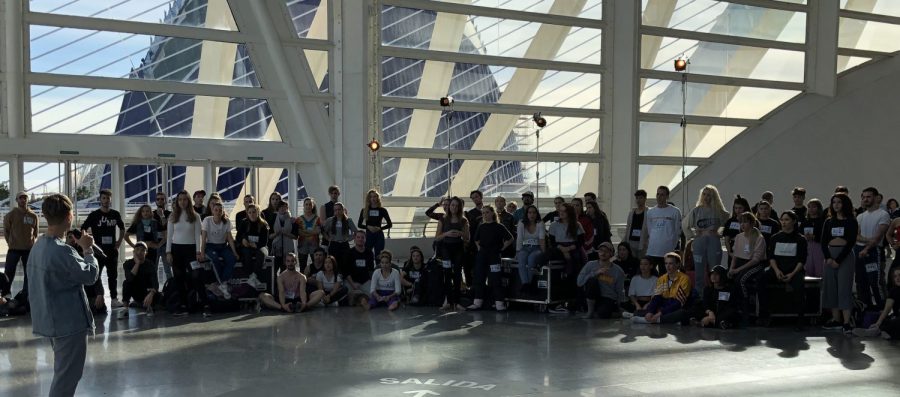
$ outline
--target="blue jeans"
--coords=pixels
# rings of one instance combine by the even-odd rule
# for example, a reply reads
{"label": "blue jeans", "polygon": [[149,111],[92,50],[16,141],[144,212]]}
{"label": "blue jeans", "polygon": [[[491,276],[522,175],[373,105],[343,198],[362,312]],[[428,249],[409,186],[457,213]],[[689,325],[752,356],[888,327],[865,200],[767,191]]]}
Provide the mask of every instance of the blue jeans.
{"label": "blue jeans", "polygon": [[516,259],[518,263],[518,271],[520,280],[522,285],[526,285],[532,282],[532,274],[531,269],[539,267],[543,260],[543,254],[539,246],[531,245],[523,245],[521,250],[516,253]]}
{"label": "blue jeans", "polygon": [[720,237],[708,235],[700,235],[695,238],[692,247],[695,274],[694,279],[694,289],[701,296],[706,284],[706,278],[710,270],[716,266],[721,264],[722,256],[722,247]]}
{"label": "blue jeans", "polygon": [[378,262],[378,257],[380,253],[384,250],[385,246],[385,236],[383,231],[374,232],[374,233],[367,230],[366,233],[366,250],[373,251],[377,264]]}
{"label": "blue jeans", "polygon": [[874,308],[878,309],[883,308],[885,301],[880,276],[883,272],[883,261],[878,247],[871,249],[865,257],[860,258],[859,253],[863,250],[864,246],[856,245],[853,248],[853,255],[856,260],[855,273],[855,278],[857,293],[861,301],[865,304],[867,308]]}
{"label": "blue jeans", "polygon": [[12,284],[15,277],[18,264],[21,258],[21,260],[23,267],[23,274],[25,274],[23,290],[27,292],[28,284],[27,274],[25,267],[29,258],[30,250],[19,250],[9,249],[7,252],[5,267],[5,273],[8,279],[10,291],[0,291],[0,294],[6,295],[11,293]]}
{"label": "blue jeans", "polygon": [[231,279],[234,267],[235,267],[236,259],[230,247],[226,244],[215,244],[207,243],[205,247],[205,252],[207,259],[211,261],[215,267],[216,272],[220,279],[219,282],[226,282]]}

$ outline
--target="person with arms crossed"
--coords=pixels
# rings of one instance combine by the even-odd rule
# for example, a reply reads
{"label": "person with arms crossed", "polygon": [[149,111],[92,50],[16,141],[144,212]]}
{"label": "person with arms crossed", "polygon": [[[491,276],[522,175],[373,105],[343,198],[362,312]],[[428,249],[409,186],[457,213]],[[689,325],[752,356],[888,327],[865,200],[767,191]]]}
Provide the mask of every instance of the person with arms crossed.
{"label": "person with arms crossed", "polygon": [[[107,189],[102,189],[99,194],[100,208],[90,213],[86,220],[81,226],[82,231],[89,230],[99,240],[98,245],[102,250],[104,255],[100,256],[99,265],[101,269],[106,268],[111,301],[111,305],[114,309],[123,305],[117,298],[118,253],[125,234],[124,223],[119,212],[110,208],[111,198],[111,191]],[[98,278],[98,287],[102,285]],[[116,231],[117,227],[119,229],[118,238]],[[104,296],[101,292],[99,300]]]}

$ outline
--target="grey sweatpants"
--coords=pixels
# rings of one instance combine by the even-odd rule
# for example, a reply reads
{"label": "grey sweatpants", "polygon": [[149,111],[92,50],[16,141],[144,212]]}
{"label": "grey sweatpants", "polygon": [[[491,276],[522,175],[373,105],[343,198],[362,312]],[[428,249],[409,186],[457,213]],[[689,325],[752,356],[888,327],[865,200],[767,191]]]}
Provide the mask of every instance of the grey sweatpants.
{"label": "grey sweatpants", "polygon": [[[833,268],[826,263],[824,267],[824,274],[822,280],[822,307],[826,309],[836,309],[849,310],[853,309],[853,288],[855,268],[855,258],[851,253],[840,263],[838,268]],[[841,251],[841,247],[828,247],[832,258],[836,258]]]}
{"label": "grey sweatpants", "polygon": [[49,338],[54,352],[54,374],[49,394],[50,397],[68,397],[74,395],[78,383],[82,376],[86,356],[87,340],[88,330],[70,336]]}
{"label": "grey sweatpants", "polygon": [[710,270],[716,266],[721,264],[722,258],[722,247],[721,240],[718,236],[702,235],[697,237],[693,240],[692,251],[695,272],[694,289],[701,294],[706,285],[706,278]]}

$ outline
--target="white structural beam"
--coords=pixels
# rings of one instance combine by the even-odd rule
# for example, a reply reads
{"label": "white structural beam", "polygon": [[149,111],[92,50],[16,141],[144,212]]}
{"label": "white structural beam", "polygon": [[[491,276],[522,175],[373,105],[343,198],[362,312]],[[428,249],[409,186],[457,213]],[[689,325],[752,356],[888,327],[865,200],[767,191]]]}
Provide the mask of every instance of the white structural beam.
{"label": "white structural beam", "polygon": [[9,160],[8,164],[9,168],[9,191],[11,195],[25,190],[23,175],[23,164],[21,159],[17,156],[13,156]]}
{"label": "white structural beam", "polygon": [[[561,107],[548,107],[514,104],[464,102],[456,100],[453,105],[453,110],[460,112],[470,112],[518,115],[532,115],[540,111],[545,116],[588,118],[598,118],[604,116],[604,111],[597,109],[569,108]],[[437,100],[423,101],[419,99],[396,97],[383,97],[378,101],[382,107],[392,107],[418,109],[437,111],[443,110]]]}
{"label": "white structural beam", "polygon": [[21,138],[25,136],[24,132],[25,128],[24,115],[25,84],[23,80],[24,54],[23,27],[22,19],[23,9],[23,2],[19,0],[5,0],[4,23],[3,35],[5,39],[5,99],[7,110],[5,114],[9,138]]}
{"label": "white structural beam", "polygon": [[[368,110],[368,100],[371,96],[370,88],[370,70],[381,65],[370,65],[371,51],[375,51],[374,43],[369,30],[370,18],[376,18],[380,12],[373,9],[374,5],[370,1],[352,0],[342,0],[334,6],[339,6],[342,22],[339,27],[335,27],[335,33],[341,36],[340,53],[335,53],[334,58],[340,58],[341,69],[339,74],[334,76],[333,81],[340,80],[338,84],[342,91],[337,98],[337,107],[340,107],[341,120],[336,130],[340,132],[335,138],[334,152],[339,151],[334,157],[333,167],[340,170],[341,179],[332,179],[331,183],[340,184],[342,191],[342,199],[351,210],[357,208],[369,183],[367,176],[369,157],[365,145],[370,128],[370,116]],[[306,177],[305,168],[301,167],[301,174]],[[304,180],[309,191],[309,182]],[[326,197],[325,192],[318,197]],[[351,216],[357,215],[351,211]]]}
{"label": "white structural beam", "polygon": [[807,43],[808,49],[806,53],[805,72],[805,83],[807,92],[831,97],[836,95],[837,75],[837,52],[839,11],[840,5],[838,0],[819,0],[810,3],[807,15]]}
{"label": "white structural beam", "polygon": [[[447,97],[456,63],[451,61],[426,60],[419,80],[418,97],[435,102],[438,98]],[[436,15],[431,37],[429,41],[430,48],[448,49],[455,53],[460,47],[468,18],[464,15],[440,12]],[[434,144],[441,117],[441,112],[414,109],[411,116],[405,144],[411,147],[431,148]],[[419,196],[428,167],[429,160],[420,158],[401,158],[392,196]],[[409,222],[413,220],[414,208],[398,208],[393,211],[398,212],[398,222]],[[391,54],[391,48],[381,48],[380,55],[397,56]]]}
{"label": "white structural beam", "polygon": [[[602,86],[601,99],[608,115],[603,120],[600,145],[601,163],[599,171],[600,187],[598,196],[612,223],[622,223],[631,206],[631,194],[637,183],[637,167],[635,163],[637,152],[637,119],[639,94],[635,84],[638,80],[638,67],[640,60],[640,44],[641,2],[604,2],[604,14],[610,26],[604,33],[603,44],[608,54],[607,73],[604,79],[607,83]],[[596,178],[594,171],[597,165],[590,165],[585,176],[585,180]]]}
{"label": "white structural beam", "polygon": [[540,23],[602,29],[606,26],[604,21],[579,17],[575,14],[555,12],[542,13],[473,5],[464,4],[460,2],[419,0],[383,0],[383,4],[407,8],[422,9],[440,12],[489,17],[503,19],[509,19]]}
{"label": "white structural beam", "polygon": [[[246,34],[236,31],[204,28],[171,24],[163,24],[123,20],[56,14],[30,12],[25,15],[25,21],[30,24],[80,29],[127,33],[133,33],[153,36],[160,35],[193,39],[237,43],[246,42]],[[12,1],[21,3],[21,0],[7,0]],[[215,0],[209,3],[214,4]]]}
{"label": "white structural beam", "polygon": [[[535,161],[535,154],[531,152],[505,151],[499,150],[460,150],[462,151],[451,151],[453,160],[485,160],[489,161],[502,160],[531,162]],[[444,149],[402,147],[384,147],[378,153],[384,157],[398,157],[416,159],[439,159],[446,160],[448,152]],[[597,153],[542,153],[540,158],[541,162],[579,162],[584,163],[597,161]]]}
{"label": "white structural beam", "polygon": [[[75,87],[126,91],[149,92],[222,97],[261,98],[284,97],[283,91],[279,90],[274,92],[262,88],[199,83],[188,83],[176,81],[133,79],[44,73],[28,73],[26,77],[27,83],[37,85]],[[233,57],[229,62],[233,65]]]}
{"label": "white structural beam", "polygon": [[[324,196],[327,185],[333,174],[331,164],[324,161],[323,154],[327,153],[328,143],[319,139],[324,124],[317,128],[316,117],[310,111],[316,105],[320,111],[324,112],[320,104],[313,101],[304,100],[303,94],[314,95],[312,81],[305,81],[309,76],[297,71],[302,68],[309,75],[309,67],[302,53],[285,48],[281,43],[296,37],[284,2],[270,0],[250,2],[246,1],[230,0],[231,9],[239,29],[250,37],[247,44],[261,85],[265,87],[276,87],[284,92],[284,97],[269,97],[269,104],[285,143],[295,148],[306,147],[306,151],[295,151],[305,155],[301,157],[317,162],[318,166],[308,168],[304,174],[308,191],[312,194]],[[297,52],[303,64],[297,65],[293,60],[291,52]],[[269,194],[264,190],[259,193],[263,195]]]}
{"label": "white structural beam", "polygon": [[[532,97],[544,77],[544,71],[529,69],[516,69],[499,99],[498,103],[527,103]],[[571,27],[546,24],[541,24],[524,55],[528,58],[549,58],[555,56],[571,31]],[[472,146],[472,150],[499,150],[516,124],[518,116],[494,114],[490,117]],[[484,160],[466,160],[454,178],[454,191],[467,192],[478,188],[493,162]],[[556,0],[551,6],[550,13],[561,15],[578,15],[584,7],[586,0]]]}
{"label": "white structural beam", "polygon": [[[839,18],[839,28],[838,26],[839,37],[843,38],[844,47],[854,47],[860,39],[867,22],[863,20],[850,19],[846,18]],[[871,13],[879,0],[847,0],[845,7],[847,9],[852,9],[858,12]],[[868,54],[864,51],[854,50],[847,48],[841,48],[837,52],[842,55],[853,56],[859,56],[877,58],[884,55],[883,53]],[[839,59],[836,68],[838,70],[844,69],[849,61],[847,58]]]}

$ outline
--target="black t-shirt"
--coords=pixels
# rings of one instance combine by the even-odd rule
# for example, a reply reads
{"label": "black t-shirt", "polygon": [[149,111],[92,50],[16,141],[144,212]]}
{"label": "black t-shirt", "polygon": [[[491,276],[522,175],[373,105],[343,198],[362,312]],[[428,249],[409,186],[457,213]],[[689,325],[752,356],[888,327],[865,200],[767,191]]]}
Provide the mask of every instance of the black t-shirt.
{"label": "black t-shirt", "polygon": [[480,208],[472,208],[464,213],[468,221],[469,227],[470,239],[470,243],[474,245],[475,238],[475,234],[479,225],[482,223],[482,214]]}
{"label": "black t-shirt", "polygon": [[324,263],[319,267],[317,267],[314,261],[311,261],[306,267],[304,270],[304,274],[306,275],[308,279],[314,279],[315,275],[320,271],[324,272]]}
{"label": "black t-shirt", "polygon": [[137,275],[132,275],[132,270],[135,265],[135,261],[132,257],[123,263],[123,268],[126,281],[132,282],[136,282],[147,288],[159,289],[157,277],[157,266],[154,266],[149,257],[141,264]]}
{"label": "black t-shirt", "polygon": [[266,222],[271,227],[274,223],[277,216],[277,210],[273,209],[270,210],[269,208],[265,209],[261,212],[261,216]]}
{"label": "black t-shirt", "polygon": [[358,251],[355,247],[351,247],[346,257],[347,261],[345,264],[344,277],[352,277],[353,281],[357,283],[362,284],[369,280],[375,269],[375,263],[372,251],[370,250]]}
{"label": "black t-shirt", "polygon": [[106,213],[99,209],[90,213],[81,227],[82,230],[90,230],[97,244],[101,247],[106,248],[113,247],[117,241],[116,234],[116,227],[124,232],[124,223],[119,212],[115,210],[111,209]]}
{"label": "black t-shirt", "polygon": [[547,213],[542,219],[542,221],[546,224],[552,222],[558,222],[560,218],[559,213],[559,211],[554,210],[554,211]]}
{"label": "black t-shirt", "polygon": [[325,215],[326,219],[334,216],[334,208],[335,202],[329,201],[328,202],[324,204],[325,211]]}
{"label": "black t-shirt", "polygon": [[628,241],[640,241],[646,210],[642,211],[644,212],[638,213],[636,212],[632,214],[631,223],[631,230],[628,231],[629,233]]}
{"label": "black t-shirt", "polygon": [[[892,309],[893,311],[893,315],[900,317],[900,287],[896,286],[892,286],[889,292],[888,298],[894,301]],[[893,281],[890,282],[893,284]]]}
{"label": "black t-shirt", "polygon": [[639,261],[634,257],[630,257],[625,260],[614,259],[612,263],[618,265],[625,273],[628,278],[632,278],[640,273],[639,266]]}
{"label": "black t-shirt", "polygon": [[723,236],[727,237],[730,239],[728,243],[733,250],[734,239],[737,235],[741,233],[740,224],[740,220],[734,216],[724,222],[723,227]]}
{"label": "black t-shirt", "polygon": [[268,243],[268,237],[269,231],[268,227],[258,220],[257,222],[251,222],[246,219],[241,230],[240,228],[238,232],[240,246],[243,246],[243,240],[247,240],[248,242],[256,244],[257,248],[267,247]]}
{"label": "black t-shirt", "polygon": [[409,282],[414,284],[418,282],[422,277],[425,271],[425,266],[423,263],[417,270],[412,263],[407,263],[403,269],[404,279]]}
{"label": "black t-shirt", "polygon": [[803,234],[813,234],[813,242],[820,242],[822,234],[822,230],[825,220],[822,216],[817,218],[809,218],[803,219],[800,223],[799,227],[799,231]]}
{"label": "black t-shirt", "polygon": [[[767,245],[767,259],[775,261],[779,269],[785,274],[792,272],[796,267],[798,263],[806,264],[807,252],[807,241],[802,235],[796,232],[792,233],[780,232],[771,237],[771,244]],[[803,271],[803,266],[800,270]]]}
{"label": "black t-shirt", "polygon": [[762,219],[759,220],[760,225],[759,229],[765,239],[767,246],[770,245],[771,237],[777,233],[781,230],[781,225],[779,221],[773,218],[769,218],[764,220]]}
{"label": "black t-shirt", "polygon": [[236,229],[238,233],[238,241],[240,241],[240,234],[244,229],[244,224],[248,221],[248,216],[246,210],[242,210],[236,214],[235,218],[235,222],[234,224]]}
{"label": "black t-shirt", "polygon": [[804,205],[804,207],[799,207],[790,209],[798,216],[798,219],[802,220],[806,218],[807,209]]}
{"label": "black t-shirt", "polygon": [[195,211],[201,218],[201,220],[207,216],[209,215],[207,214],[206,213],[206,206],[202,205],[198,206],[194,205],[193,207]]}
{"label": "black t-shirt", "polygon": [[158,212],[157,212],[159,208],[153,210],[153,219],[155,220],[161,225],[165,224],[170,216],[172,211],[164,209],[163,212],[164,219],[159,216]]}
{"label": "black t-shirt", "polygon": [[515,234],[517,230],[515,219],[513,215],[507,212],[497,213],[498,218],[498,222],[506,228],[513,236],[515,239]]}
{"label": "black t-shirt", "polygon": [[500,260],[501,250],[505,240],[511,240],[513,237],[503,225],[495,222],[481,224],[478,228],[475,235],[475,240],[479,243],[480,247],[479,251],[484,253],[489,258],[496,260]]}
{"label": "black t-shirt", "polygon": [[392,223],[388,211],[384,208],[380,207],[378,208],[370,208],[367,214],[365,209],[361,209],[357,225],[360,229],[364,229],[369,226],[380,227],[383,231],[392,228]]}
{"label": "black t-shirt", "polygon": [[162,240],[161,232],[163,231],[160,224],[155,219],[151,219],[150,222],[145,224],[142,220],[129,226],[127,233],[135,235],[138,242],[152,242],[157,243]]}

